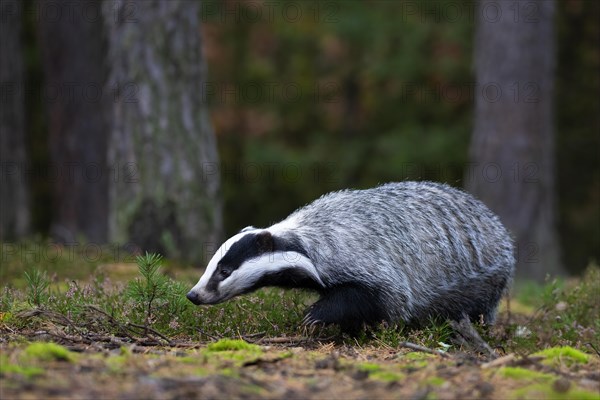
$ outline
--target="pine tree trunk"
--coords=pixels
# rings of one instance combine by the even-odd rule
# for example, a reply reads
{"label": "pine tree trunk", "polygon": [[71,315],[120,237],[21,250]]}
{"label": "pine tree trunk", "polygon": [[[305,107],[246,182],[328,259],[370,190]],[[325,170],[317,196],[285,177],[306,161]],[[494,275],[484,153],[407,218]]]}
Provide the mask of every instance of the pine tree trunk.
{"label": "pine tree trunk", "polygon": [[30,191],[26,180],[27,158],[25,135],[24,95],[24,73],[21,37],[22,25],[22,5],[20,0],[3,0],[0,4],[0,97],[0,228],[0,241],[12,241],[22,237],[28,233],[30,226]]}
{"label": "pine tree trunk", "polygon": [[556,227],[555,163],[553,121],[553,103],[555,62],[554,33],[554,0],[540,0],[521,2],[498,2],[482,0],[479,5],[475,45],[475,60],[477,87],[475,106],[475,122],[470,151],[471,164],[466,177],[467,188],[497,213],[516,238],[518,252],[517,276],[542,281],[547,274],[562,273]]}
{"label": "pine tree trunk", "polygon": [[202,85],[206,78],[206,69],[201,50],[200,5],[198,1],[104,1],[103,10],[109,37],[109,64],[112,70],[108,87],[116,94],[112,108],[112,127],[109,143],[109,164],[115,173],[110,183],[110,203],[109,224],[110,236],[113,241],[132,243],[143,251],[156,251],[171,257],[178,257],[203,264],[205,251],[214,246],[220,238],[222,222],[216,145],[206,106],[202,100]]}
{"label": "pine tree trunk", "polygon": [[106,166],[106,149],[108,125],[106,112],[110,97],[103,90],[107,73],[105,61],[105,42],[101,15],[100,2],[74,2],[70,0],[57,0],[52,3],[53,15],[48,14],[45,2],[40,3],[38,9],[47,11],[38,16],[46,88],[44,99],[47,106],[50,154],[53,191],[53,217],[51,225],[51,235],[57,240],[73,243],[80,239],[103,244],[107,239],[107,190],[108,174]]}

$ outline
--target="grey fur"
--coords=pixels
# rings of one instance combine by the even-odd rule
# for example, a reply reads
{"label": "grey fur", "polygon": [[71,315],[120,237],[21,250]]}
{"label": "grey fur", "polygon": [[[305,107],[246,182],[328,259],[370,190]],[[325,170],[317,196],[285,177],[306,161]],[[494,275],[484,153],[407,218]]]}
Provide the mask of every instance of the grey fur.
{"label": "grey fur", "polygon": [[296,211],[283,221],[265,229],[275,236],[301,243],[308,257],[315,267],[323,286],[320,290],[321,298],[309,309],[305,322],[339,323],[343,329],[353,330],[363,323],[372,324],[382,321],[422,324],[437,316],[459,320],[464,314],[477,321],[481,315],[486,323],[493,323],[498,303],[512,281],[515,263],[512,240],[498,218],[483,204],[468,194],[444,184],[428,182],[404,182],[388,184],[365,190],[347,190],[326,194],[312,203]]}

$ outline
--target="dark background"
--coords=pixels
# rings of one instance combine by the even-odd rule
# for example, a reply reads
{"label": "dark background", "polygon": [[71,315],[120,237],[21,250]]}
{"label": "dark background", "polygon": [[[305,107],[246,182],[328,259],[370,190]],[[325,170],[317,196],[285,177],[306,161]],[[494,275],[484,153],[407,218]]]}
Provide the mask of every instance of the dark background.
{"label": "dark background", "polygon": [[[435,180],[472,190],[504,219],[528,209],[526,201],[509,202],[497,195],[488,200],[468,178],[477,150],[473,144],[478,99],[486,82],[478,79],[484,67],[512,73],[501,59],[489,68],[475,56],[489,51],[497,55],[498,44],[511,42],[519,60],[528,60],[528,54],[549,54],[546,64],[538,58],[519,68],[544,77],[544,65],[549,66],[553,90],[546,92],[536,79],[509,77],[502,94],[517,104],[517,113],[499,111],[488,121],[517,122],[520,102],[551,103],[550,129],[530,138],[532,158],[515,156],[501,171],[521,182],[530,176],[543,187],[529,204],[540,204],[547,198],[552,198],[547,210],[552,215],[541,229],[555,232],[557,240],[551,245],[559,267],[547,270],[577,273],[600,256],[600,179],[598,159],[600,146],[599,3],[595,1],[557,1],[545,25],[551,29],[547,39],[525,40],[545,33],[523,31],[510,37],[519,26],[538,28],[544,21],[539,1],[503,3],[504,15],[515,23],[499,33],[481,32],[478,2],[452,1],[419,2],[371,1],[272,2],[272,8],[263,2],[181,2],[181,8],[166,9],[157,2],[113,2],[125,20],[131,15],[133,22],[126,32],[118,20],[111,25],[95,17],[78,24],[82,14],[54,19],[43,15],[40,3],[28,0],[17,13],[3,13],[3,25],[14,23],[20,45],[15,53],[3,36],[2,58],[22,58],[20,96],[4,90],[3,105],[23,104],[14,111],[24,122],[2,130],[21,130],[23,153],[18,166],[28,165],[29,173],[19,175],[30,195],[20,206],[30,211],[25,229],[5,230],[4,242],[39,236],[57,240],[109,242],[115,240],[106,226],[111,179],[93,187],[100,195],[83,195],[91,187],[84,181],[78,188],[47,176],[53,165],[66,166],[65,151],[75,140],[86,144],[69,155],[72,162],[97,163],[112,172],[109,132],[124,98],[130,95],[137,105],[145,102],[144,80],[157,82],[152,73],[131,75],[119,98],[107,90],[100,103],[53,97],[43,90],[49,82],[91,82],[114,89],[115,71],[135,71],[135,61],[146,62],[127,41],[139,41],[140,47],[157,45],[167,65],[179,67],[162,75],[166,89],[155,86],[173,114],[187,107],[168,97],[191,90],[199,107],[208,107],[212,129],[198,128],[206,135],[216,137],[218,156],[206,158],[195,170],[195,179],[205,189],[207,177],[218,181],[205,204],[220,204],[206,212],[208,223],[192,230],[200,243],[210,230],[214,243],[248,225],[267,226],[328,191],[348,187],[363,188],[398,180]],[[158,197],[149,196],[132,219],[151,222],[123,229],[140,249],[155,250],[202,265],[197,257],[189,257],[182,226],[193,222],[178,211],[183,198],[177,186],[166,185]],[[155,154],[138,160],[166,160],[159,152],[177,153],[167,142],[186,148],[170,125],[148,141],[134,141],[134,150],[150,143]],[[512,137],[492,133],[510,155],[526,132]],[[203,55],[185,59],[190,52],[176,53],[177,43],[203,49]],[[17,193],[10,182],[5,162],[1,192]],[[60,218],[79,220],[63,235],[60,231]],[[74,133],[65,133],[66,120],[82,119]],[[552,155],[549,165],[539,160],[537,151]],[[14,145],[5,157],[18,157],[19,140]],[[204,63],[196,74],[184,67]],[[68,11],[69,4],[59,1],[52,3]],[[78,206],[64,206],[79,195]],[[74,207],[82,207],[76,217],[69,214]],[[152,174],[139,165],[142,178]],[[123,118],[124,125],[143,118]],[[184,19],[190,12],[196,13],[197,20]],[[538,174],[550,174],[549,185]],[[4,88],[14,78],[3,78]],[[187,41],[197,32],[198,42]],[[161,48],[162,40],[173,44]],[[546,254],[542,245],[535,251]],[[162,230],[152,232],[156,223]]]}

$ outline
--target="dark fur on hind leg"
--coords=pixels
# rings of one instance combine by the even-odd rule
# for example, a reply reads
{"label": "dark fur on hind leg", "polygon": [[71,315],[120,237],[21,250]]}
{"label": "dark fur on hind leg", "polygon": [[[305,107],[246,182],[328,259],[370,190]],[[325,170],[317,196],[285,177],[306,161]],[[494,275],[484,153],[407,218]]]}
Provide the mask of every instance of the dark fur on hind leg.
{"label": "dark fur on hind leg", "polygon": [[368,288],[356,285],[341,285],[328,291],[322,295],[322,297],[307,310],[307,315],[305,319],[306,324],[322,323],[327,324],[337,324],[343,332],[354,335],[358,334],[364,325],[374,325],[386,319],[383,309],[380,295],[375,291]]}
{"label": "dark fur on hind leg", "polygon": [[450,320],[449,323],[457,335],[457,339],[460,344],[466,345],[478,352],[486,355],[489,359],[493,359],[497,358],[497,355],[490,346],[479,334],[472,324],[469,318],[465,313],[459,320]]}

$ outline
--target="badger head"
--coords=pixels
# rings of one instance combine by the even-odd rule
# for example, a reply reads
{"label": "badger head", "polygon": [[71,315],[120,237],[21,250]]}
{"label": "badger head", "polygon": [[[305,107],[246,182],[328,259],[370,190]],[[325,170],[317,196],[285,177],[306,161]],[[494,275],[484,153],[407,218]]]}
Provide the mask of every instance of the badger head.
{"label": "badger head", "polygon": [[217,251],[210,261],[204,273],[197,284],[187,293],[187,298],[195,304],[214,304],[219,303],[241,294],[248,293],[264,286],[276,286],[314,289],[318,290],[324,287],[315,267],[308,257],[300,241],[292,236],[277,236],[266,230],[248,227],[226,241]]}

